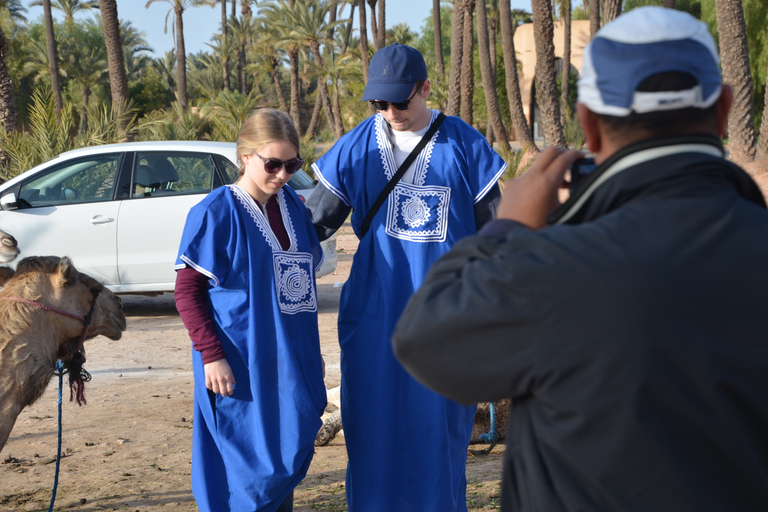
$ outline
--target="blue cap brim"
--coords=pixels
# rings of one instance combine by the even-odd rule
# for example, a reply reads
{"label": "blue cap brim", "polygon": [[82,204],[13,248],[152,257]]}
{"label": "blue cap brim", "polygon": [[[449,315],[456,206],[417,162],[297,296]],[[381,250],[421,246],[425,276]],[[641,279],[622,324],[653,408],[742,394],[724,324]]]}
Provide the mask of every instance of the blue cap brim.
{"label": "blue cap brim", "polygon": [[390,102],[399,103],[406,101],[411,96],[416,82],[395,84],[389,83],[377,83],[369,80],[366,86],[363,94],[362,101],[381,100]]}

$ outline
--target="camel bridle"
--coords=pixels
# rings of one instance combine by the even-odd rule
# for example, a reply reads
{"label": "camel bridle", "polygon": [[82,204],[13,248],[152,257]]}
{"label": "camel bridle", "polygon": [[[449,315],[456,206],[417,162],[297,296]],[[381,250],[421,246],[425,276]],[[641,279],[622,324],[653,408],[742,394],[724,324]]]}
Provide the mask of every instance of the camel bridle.
{"label": "camel bridle", "polygon": [[32,306],[64,316],[79,321],[83,324],[83,332],[80,338],[81,347],[87,336],[91,321],[92,315],[96,305],[98,296],[101,292],[101,289],[98,290],[92,290],[93,301],[87,313],[83,315],[72,313],[44,304],[40,302],[15,296],[0,297],[0,299],[16,302]]}

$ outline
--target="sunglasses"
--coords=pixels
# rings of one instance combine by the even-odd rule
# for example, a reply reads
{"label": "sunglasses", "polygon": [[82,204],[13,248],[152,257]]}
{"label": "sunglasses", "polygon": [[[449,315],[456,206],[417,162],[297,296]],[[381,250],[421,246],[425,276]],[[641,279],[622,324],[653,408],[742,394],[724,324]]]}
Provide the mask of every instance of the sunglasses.
{"label": "sunglasses", "polygon": [[265,172],[272,174],[277,173],[281,168],[285,168],[286,173],[293,174],[299,170],[304,163],[304,160],[298,157],[285,161],[274,158],[265,158],[254,152],[253,154],[259,157],[263,161]]}
{"label": "sunglasses", "polygon": [[406,101],[397,103],[380,100],[370,100],[370,102],[377,110],[384,111],[388,109],[390,102],[394,108],[398,110],[403,111],[407,110],[410,102],[416,94],[420,90],[419,86],[414,92]]}

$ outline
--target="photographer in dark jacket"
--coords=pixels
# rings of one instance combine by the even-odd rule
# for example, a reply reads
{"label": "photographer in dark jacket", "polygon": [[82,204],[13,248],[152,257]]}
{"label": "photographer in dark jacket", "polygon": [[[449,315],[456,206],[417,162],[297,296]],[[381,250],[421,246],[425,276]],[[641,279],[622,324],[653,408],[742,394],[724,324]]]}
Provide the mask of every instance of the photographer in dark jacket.
{"label": "photographer in dark jacket", "polygon": [[435,264],[401,317],[392,342],[399,360],[420,382],[464,404],[513,397],[502,487],[502,511],[764,511],[768,506],[768,315],[764,309],[768,280],[768,214],[763,196],[748,174],[723,158],[721,142],[733,96],[731,87],[721,83],[716,49],[706,25],[679,11],[647,6],[626,13],[601,29],[585,51],[583,75],[579,83],[578,113],[589,147],[599,165],[561,206],[556,195],[579,152],[548,148],[528,172],[506,185],[496,220],[486,225],[479,235],[465,238]]}

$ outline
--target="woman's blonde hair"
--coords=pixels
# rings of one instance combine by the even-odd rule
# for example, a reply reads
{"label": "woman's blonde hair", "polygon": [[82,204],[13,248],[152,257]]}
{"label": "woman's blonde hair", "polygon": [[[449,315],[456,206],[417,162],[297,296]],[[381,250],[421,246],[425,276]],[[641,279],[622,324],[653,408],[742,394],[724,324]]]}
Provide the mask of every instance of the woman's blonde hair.
{"label": "woman's blonde hair", "polygon": [[244,123],[238,138],[236,150],[239,168],[239,177],[243,176],[245,168],[242,158],[243,155],[250,155],[262,149],[266,144],[276,141],[286,141],[295,147],[298,156],[300,157],[300,145],[298,133],[290,117],[285,113],[279,110],[263,108],[255,110],[251,116]]}

